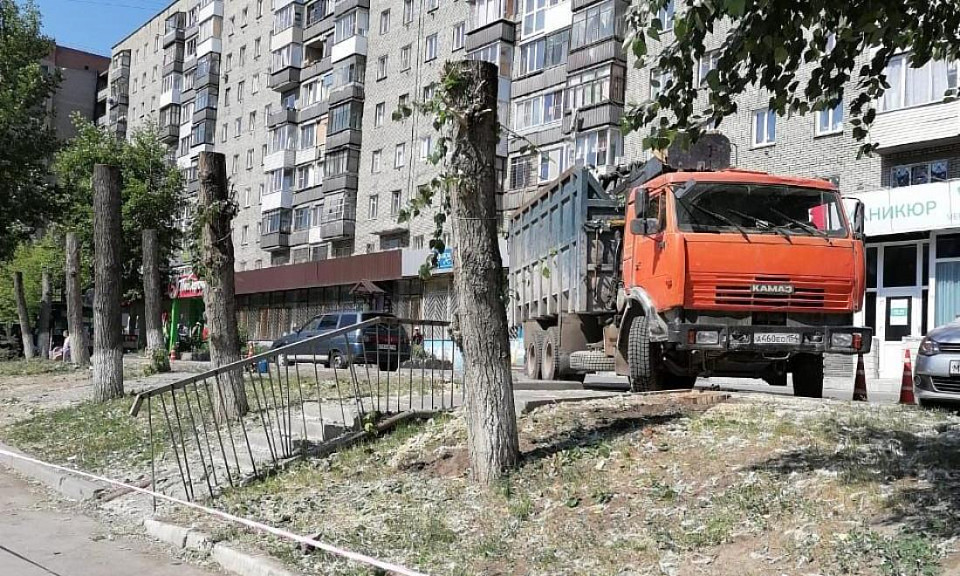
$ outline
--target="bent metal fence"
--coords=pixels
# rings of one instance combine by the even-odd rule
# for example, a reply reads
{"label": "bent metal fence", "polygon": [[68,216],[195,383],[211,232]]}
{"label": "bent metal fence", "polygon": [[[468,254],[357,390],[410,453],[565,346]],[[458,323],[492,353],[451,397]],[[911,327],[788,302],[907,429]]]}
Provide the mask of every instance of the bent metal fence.
{"label": "bent metal fence", "polygon": [[[328,451],[339,440],[390,414],[450,410],[463,402],[461,361],[446,322],[405,320],[389,317],[376,317],[366,321],[324,333],[137,394],[130,415],[148,419],[151,490],[192,500],[216,496],[224,487],[235,486],[282,466],[292,459]],[[241,376],[249,410],[243,417],[230,419],[221,416],[227,411],[216,389]]]}

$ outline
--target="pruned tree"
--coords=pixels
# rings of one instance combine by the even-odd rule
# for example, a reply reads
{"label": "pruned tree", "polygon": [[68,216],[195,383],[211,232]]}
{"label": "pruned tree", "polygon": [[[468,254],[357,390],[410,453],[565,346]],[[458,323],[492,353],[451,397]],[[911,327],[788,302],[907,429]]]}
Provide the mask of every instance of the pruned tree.
{"label": "pruned tree", "polygon": [[51,284],[49,271],[43,270],[41,273],[41,289],[40,312],[38,318],[38,328],[37,326],[39,357],[46,359],[50,358],[52,300]]}
{"label": "pruned tree", "polygon": [[93,169],[94,289],[94,336],[93,369],[94,401],[102,402],[123,396],[123,361],[122,328],[120,298],[121,278],[121,176],[119,167],[97,164]]}
{"label": "pruned tree", "polygon": [[65,292],[67,313],[68,331],[71,343],[71,362],[78,367],[86,367],[90,362],[86,331],[83,324],[83,315],[80,276],[80,252],[76,232],[66,232],[65,243]]}
{"label": "pruned tree", "polygon": [[[240,361],[240,345],[236,313],[234,269],[234,248],[232,238],[232,221],[237,211],[237,206],[228,188],[225,157],[222,153],[200,152],[198,169],[200,186],[193,226],[200,250],[199,261],[194,267],[196,274],[206,282],[203,297],[207,320],[211,361],[217,367]],[[244,386],[242,369],[225,373],[216,382],[216,411],[221,419],[242,417],[250,410]]]}
{"label": "pruned tree", "polygon": [[13,274],[14,290],[17,306],[17,310],[22,340],[24,357],[28,360],[32,359],[35,355],[33,337],[24,291],[23,280],[23,272],[17,271]]}
{"label": "pruned tree", "polygon": [[[497,67],[484,61],[468,60],[445,63],[439,87],[432,100],[415,105],[423,114],[433,117],[435,129],[441,132],[431,162],[445,165],[442,174],[422,188],[401,213],[401,220],[416,217],[429,206],[436,207],[434,236],[430,242],[432,267],[446,247],[443,240],[446,223],[451,222],[456,245],[453,284],[458,307],[453,323],[454,338],[463,355],[466,415],[471,471],[478,482],[490,484],[519,462],[519,444],[513,392],[505,291],[497,228],[497,176],[495,171],[496,149],[500,133],[497,117]],[[394,117],[399,120],[411,114],[411,110],[402,107]]]}
{"label": "pruned tree", "polygon": [[152,358],[155,354],[162,352],[165,348],[162,330],[162,288],[160,264],[160,254],[156,229],[147,229],[142,232],[143,262],[144,323],[146,334],[146,348],[148,357]]}
{"label": "pruned tree", "polygon": [[[626,21],[627,43],[636,59],[636,67],[658,70],[661,82],[651,99],[635,104],[622,119],[626,130],[646,129],[644,148],[665,149],[675,141],[685,144],[698,138],[706,126],[715,126],[738,111],[737,97],[747,90],[757,88],[770,92],[770,107],[781,115],[831,109],[844,100],[844,86],[854,80],[857,92],[849,97],[849,120],[854,138],[864,141],[860,153],[871,153],[877,145],[869,141],[869,129],[876,115],[876,104],[889,87],[884,70],[893,55],[910,52],[910,66],[919,67],[934,59],[955,60],[960,54],[960,10],[953,0],[853,0],[842,2],[815,0],[772,2],[753,0],[676,0],[676,12],[671,8],[675,0],[654,0],[633,3]],[[697,60],[706,54],[708,39],[717,42],[716,65],[701,80],[693,73]],[[942,94],[947,98],[957,97],[955,85]]]}
{"label": "pruned tree", "polygon": [[50,116],[49,98],[58,87],[59,75],[45,72],[40,62],[55,46],[50,38],[43,35],[39,11],[35,5],[14,0],[0,0],[0,111],[0,191],[0,260],[7,260],[19,243],[31,237],[37,229],[59,212],[58,197],[48,176],[49,161],[57,147],[56,134]]}

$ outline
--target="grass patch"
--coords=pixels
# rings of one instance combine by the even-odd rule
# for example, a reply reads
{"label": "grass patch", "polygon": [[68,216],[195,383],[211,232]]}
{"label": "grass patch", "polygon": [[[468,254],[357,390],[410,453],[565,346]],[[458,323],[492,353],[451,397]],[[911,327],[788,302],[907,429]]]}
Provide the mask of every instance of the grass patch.
{"label": "grass patch", "polygon": [[72,363],[35,358],[30,360],[20,360],[0,361],[0,377],[25,376],[32,376],[49,374],[66,373],[74,372],[75,368]]}
{"label": "grass patch", "polygon": [[[2,437],[20,449],[42,459],[73,466],[89,471],[103,471],[117,465],[125,469],[147,463],[150,457],[150,445],[147,431],[146,418],[131,418],[128,413],[131,403],[129,396],[102,403],[85,402],[78,405],[43,413],[11,424],[0,430]],[[158,438],[156,450],[161,449]]]}

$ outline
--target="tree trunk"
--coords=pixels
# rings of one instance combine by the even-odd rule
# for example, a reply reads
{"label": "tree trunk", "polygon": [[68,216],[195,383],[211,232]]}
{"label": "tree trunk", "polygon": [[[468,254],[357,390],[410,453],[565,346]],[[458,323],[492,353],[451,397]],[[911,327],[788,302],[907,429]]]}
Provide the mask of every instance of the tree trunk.
{"label": "tree trunk", "polygon": [[51,335],[50,330],[52,307],[52,296],[50,282],[50,276],[48,271],[42,271],[41,280],[41,304],[38,329],[38,336],[39,354],[41,358],[49,359],[50,355],[50,351]]}
{"label": "tree trunk", "polygon": [[519,445],[513,393],[509,343],[497,227],[495,158],[498,139],[497,108],[497,68],[490,63],[479,61],[460,61],[447,64],[447,74],[453,73],[462,79],[449,92],[452,108],[464,114],[452,135],[454,145],[450,173],[460,175],[451,199],[455,243],[454,266],[454,290],[457,300],[457,311],[454,318],[456,339],[463,353],[468,443],[473,474],[479,482],[488,484],[516,465],[519,458]]}
{"label": "tree trunk", "polygon": [[[201,249],[202,274],[205,285],[203,296],[209,333],[209,344],[211,360],[215,367],[224,366],[241,360],[235,301],[234,258],[234,248],[232,240],[232,221],[235,210],[227,184],[225,156],[219,153],[200,152],[199,161],[199,173],[200,187],[198,198],[198,218],[202,218]],[[216,382],[218,417],[223,418],[237,418],[247,413],[249,409],[244,387],[242,370],[238,369],[220,376]]]}
{"label": "tree trunk", "polygon": [[94,269],[94,338],[93,369],[94,401],[103,402],[123,395],[123,366],[122,325],[120,299],[121,271],[121,185],[119,167],[97,164],[93,171]]}
{"label": "tree trunk", "polygon": [[143,230],[142,236],[143,252],[144,324],[146,333],[146,348],[148,357],[152,358],[154,353],[159,350],[164,350],[164,341],[161,324],[162,311],[161,307],[162,289],[160,273],[160,260],[157,230],[153,229]]}
{"label": "tree trunk", "polygon": [[68,332],[70,340],[70,360],[75,366],[84,367],[88,365],[90,361],[86,333],[83,323],[83,315],[82,300],[80,288],[80,262],[79,247],[75,232],[67,232],[66,237],[66,261],[65,265],[66,297]]}
{"label": "tree trunk", "polygon": [[32,359],[35,355],[34,350],[33,339],[27,306],[24,293],[23,280],[23,273],[17,270],[14,274],[14,290],[23,346],[24,357],[28,360]]}

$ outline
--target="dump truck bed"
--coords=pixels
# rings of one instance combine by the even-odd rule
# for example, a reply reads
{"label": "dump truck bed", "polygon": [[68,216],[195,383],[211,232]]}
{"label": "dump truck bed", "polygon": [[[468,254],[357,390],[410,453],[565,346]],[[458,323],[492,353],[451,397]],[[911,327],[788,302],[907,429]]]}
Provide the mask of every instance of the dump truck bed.
{"label": "dump truck bed", "polygon": [[623,210],[621,201],[608,195],[588,169],[579,167],[567,171],[556,180],[543,187],[538,195],[517,210],[511,220],[508,233],[511,266],[509,276],[512,299],[509,307],[512,325],[518,325],[525,321],[546,318],[563,313],[593,314],[610,312],[614,305],[619,279],[620,244],[622,237]]}

